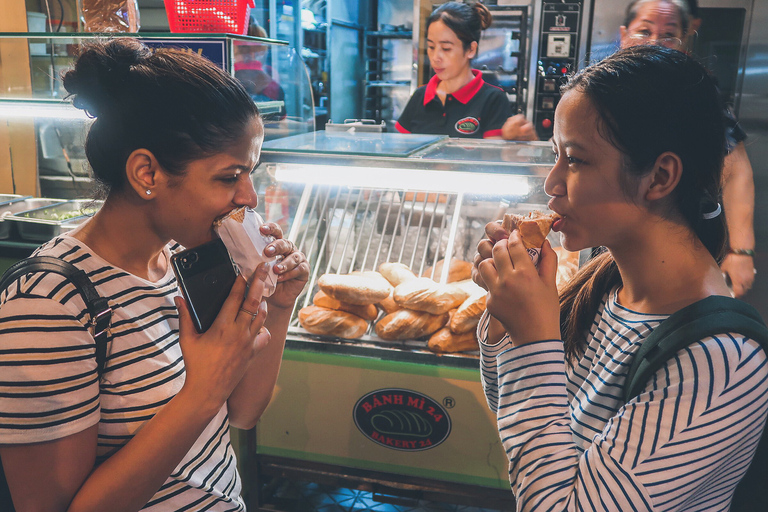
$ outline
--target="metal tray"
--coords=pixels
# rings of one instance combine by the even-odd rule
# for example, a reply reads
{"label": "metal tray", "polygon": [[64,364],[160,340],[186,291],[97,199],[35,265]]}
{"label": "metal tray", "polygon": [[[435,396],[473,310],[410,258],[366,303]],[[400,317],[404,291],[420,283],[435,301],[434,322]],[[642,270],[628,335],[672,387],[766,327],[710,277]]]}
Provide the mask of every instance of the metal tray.
{"label": "metal tray", "polygon": [[7,239],[11,237],[12,232],[13,222],[6,221],[10,216],[42,207],[49,206],[66,202],[64,199],[40,198],[17,196],[19,199],[3,203],[1,198],[9,196],[0,195],[0,239]]}
{"label": "metal tray", "polygon": [[[12,215],[6,218],[16,224],[20,238],[27,241],[44,242],[62,233],[72,229],[92,215],[100,208],[103,202],[89,199],[78,199],[39,208]],[[89,213],[83,213],[86,209]]]}
{"label": "metal tray", "polygon": [[4,205],[20,201],[27,198],[32,196],[25,196],[14,194],[0,194],[0,206],[4,206]]}

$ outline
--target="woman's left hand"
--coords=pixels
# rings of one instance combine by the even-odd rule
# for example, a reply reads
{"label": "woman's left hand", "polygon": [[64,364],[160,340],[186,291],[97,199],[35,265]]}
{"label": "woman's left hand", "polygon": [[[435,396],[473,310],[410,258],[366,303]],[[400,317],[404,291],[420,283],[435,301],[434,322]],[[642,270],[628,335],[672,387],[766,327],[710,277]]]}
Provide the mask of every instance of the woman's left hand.
{"label": "woman's left hand", "polygon": [[538,269],[533,263],[520,238],[519,231],[514,230],[508,239],[501,239],[493,245],[492,257],[479,263],[478,270],[488,290],[487,311],[503,325],[515,345],[547,339],[560,339],[560,315],[558,294],[556,285],[557,255],[546,240],[541,251]]}
{"label": "woman's left hand", "polygon": [[285,308],[292,308],[296,299],[308,281],[310,268],[305,255],[297,249],[294,243],[284,238],[281,227],[274,223],[266,223],[260,227],[261,234],[274,236],[276,240],[267,246],[264,251],[265,255],[269,257],[276,255],[282,256],[282,260],[275,265],[275,272],[278,277],[278,282],[274,293],[266,299],[270,308],[278,307]]}

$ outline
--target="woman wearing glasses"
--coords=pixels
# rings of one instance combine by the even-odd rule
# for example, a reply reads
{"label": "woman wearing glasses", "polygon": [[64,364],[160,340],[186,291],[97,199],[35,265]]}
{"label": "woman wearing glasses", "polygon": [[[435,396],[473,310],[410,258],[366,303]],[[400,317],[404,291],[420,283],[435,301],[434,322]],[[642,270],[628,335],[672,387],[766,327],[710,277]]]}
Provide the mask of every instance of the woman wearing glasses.
{"label": "woman wearing glasses", "polygon": [[[731,112],[726,109],[728,150],[723,169],[723,206],[728,232],[729,249],[720,266],[729,281],[735,296],[739,299],[750,290],[755,279],[754,254],[755,241],[753,224],[754,210],[754,192],[753,171],[743,142],[747,134],[739,127],[738,122]],[[620,44],[622,48],[643,44],[653,44],[684,51],[684,43],[691,29],[691,7],[696,7],[696,1],[687,0],[635,0],[627,7],[624,25],[620,27]]]}

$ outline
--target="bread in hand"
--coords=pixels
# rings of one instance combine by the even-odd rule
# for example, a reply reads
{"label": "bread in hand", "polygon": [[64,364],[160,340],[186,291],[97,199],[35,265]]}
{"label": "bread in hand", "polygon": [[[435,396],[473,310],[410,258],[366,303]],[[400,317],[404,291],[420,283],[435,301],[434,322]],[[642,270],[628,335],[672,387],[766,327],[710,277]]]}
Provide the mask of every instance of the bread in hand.
{"label": "bread in hand", "polygon": [[523,243],[526,248],[540,248],[550,231],[553,224],[561,216],[555,213],[545,214],[539,211],[534,211],[525,216],[515,214],[505,214],[502,222],[502,226],[509,234],[515,229],[519,230]]}
{"label": "bread in hand", "polygon": [[479,349],[478,343],[476,337],[475,332],[471,331],[463,334],[453,334],[449,328],[445,327],[437,331],[429,339],[427,345],[430,351],[441,353],[450,353],[466,351],[475,351]]}
{"label": "bread in hand", "polygon": [[429,313],[404,309],[400,309],[390,314],[385,316],[378,321],[375,328],[376,334],[383,339],[388,340],[412,340],[430,335],[445,325],[448,319],[448,313],[437,315],[433,315]]}
{"label": "bread in hand", "polygon": [[367,330],[369,323],[365,320],[353,314],[347,312],[325,308],[313,305],[302,308],[299,312],[299,321],[302,327],[309,332],[314,334],[338,337],[341,338],[353,339],[361,337]]}
{"label": "bread in hand", "polygon": [[318,286],[327,295],[339,301],[357,305],[365,305],[378,303],[388,297],[392,291],[392,287],[386,279],[376,272],[362,272],[351,274],[324,274],[318,280]]}

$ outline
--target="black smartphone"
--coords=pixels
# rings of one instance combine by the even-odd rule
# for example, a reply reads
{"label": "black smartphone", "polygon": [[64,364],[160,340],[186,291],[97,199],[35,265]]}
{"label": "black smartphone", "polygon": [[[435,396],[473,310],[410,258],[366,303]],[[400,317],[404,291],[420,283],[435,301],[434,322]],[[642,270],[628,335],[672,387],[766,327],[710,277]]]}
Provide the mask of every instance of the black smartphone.
{"label": "black smartphone", "polygon": [[229,294],[237,276],[236,272],[228,252],[223,242],[219,238],[210,242],[174,254],[171,258],[171,264],[180,288],[189,308],[196,330],[200,333],[205,332],[212,324]]}

